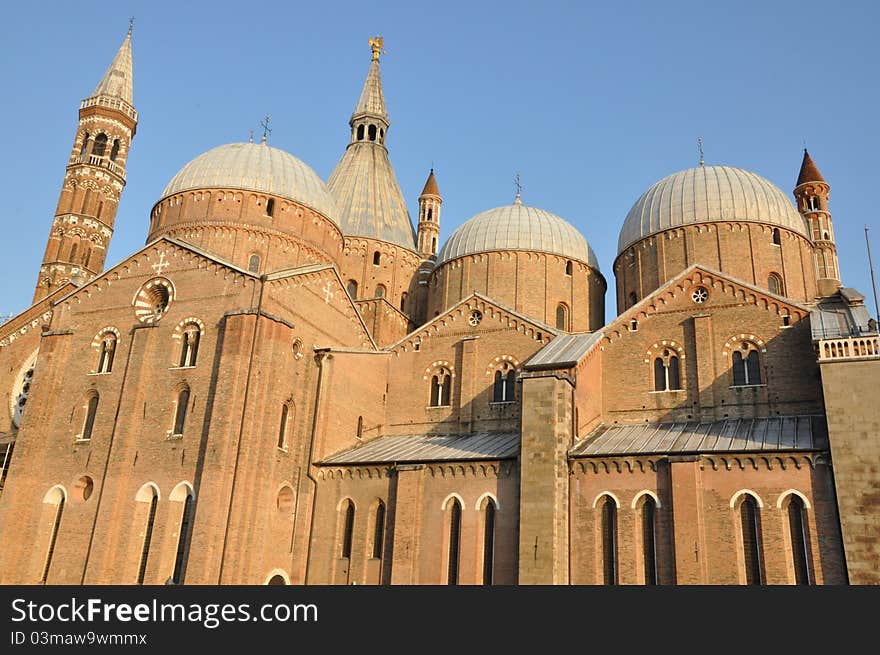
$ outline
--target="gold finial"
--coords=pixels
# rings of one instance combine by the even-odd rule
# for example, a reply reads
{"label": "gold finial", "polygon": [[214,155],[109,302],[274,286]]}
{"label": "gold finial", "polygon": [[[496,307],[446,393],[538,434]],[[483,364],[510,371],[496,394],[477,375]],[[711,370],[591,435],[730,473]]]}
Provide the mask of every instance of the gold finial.
{"label": "gold finial", "polygon": [[697,141],[698,149],[700,157],[699,163],[700,167],[704,167],[704,155],[702,145],[702,141],[701,137],[698,137]]}
{"label": "gold finial", "polygon": [[372,61],[379,61],[380,54],[383,48],[383,37],[379,36],[369,38],[369,44],[371,48],[372,52]]}

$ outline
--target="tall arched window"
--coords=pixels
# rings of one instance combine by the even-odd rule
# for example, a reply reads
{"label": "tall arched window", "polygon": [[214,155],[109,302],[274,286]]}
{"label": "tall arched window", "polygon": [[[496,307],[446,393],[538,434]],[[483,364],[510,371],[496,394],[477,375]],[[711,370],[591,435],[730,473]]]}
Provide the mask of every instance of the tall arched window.
{"label": "tall arched window", "polygon": [[573,272],[573,265],[571,261],[570,260],[566,262],[565,271],[566,276],[571,276]]}
{"label": "tall arched window", "polygon": [[372,557],[378,559],[382,558],[384,542],[385,526],[385,518],[386,510],[384,502],[380,500],[376,508],[373,540]]}
{"label": "tall arched window", "polygon": [[376,287],[374,295],[375,298],[384,298],[386,294],[386,289],[384,285],[380,284]]}
{"label": "tall arched window", "polygon": [[375,141],[376,139],[377,133],[377,129],[376,125],[370,124],[368,128],[368,137],[370,141]]}
{"label": "tall arched window", "polygon": [[400,311],[403,312],[405,311],[406,303],[408,296],[407,292],[403,292],[401,296],[400,305]]}
{"label": "tall arched window", "polygon": [[564,303],[560,303],[557,307],[556,312],[556,328],[560,330],[568,330],[568,307]]}
{"label": "tall arched window", "polygon": [[440,368],[431,378],[430,405],[431,407],[450,406],[451,377],[450,373],[445,369]]}
{"label": "tall arched window", "polygon": [[85,156],[86,152],[88,146],[89,134],[90,133],[86,132],[83,138],[83,139],[80,152],[80,157]]}
{"label": "tall arched window", "polygon": [[348,294],[352,300],[357,299],[358,283],[352,279],[347,282],[346,289]]}
{"label": "tall arched window", "polygon": [[118,139],[114,139],[111,150],[110,155],[110,161],[116,161],[120,147],[120,143]]}
{"label": "tall arched window", "polygon": [[782,279],[777,273],[770,273],[768,277],[768,290],[772,293],[779,295],[784,295],[784,288],[783,284]]}
{"label": "tall arched window", "polygon": [[64,491],[58,487],[54,487],[47,495],[44,499],[44,502],[56,506],[53,519],[48,547],[40,580],[40,584],[45,584],[47,581],[53,557],[66,499]]}
{"label": "tall arched window", "polygon": [[81,440],[90,440],[93,432],[99,400],[99,396],[95,391],[89,395],[86,410],[82,433],[80,437]]}
{"label": "tall arched window", "polygon": [[487,498],[484,513],[484,530],[483,553],[483,585],[491,585],[493,582],[494,562],[495,520],[496,506],[494,502],[491,498]]}
{"label": "tall arched window", "polygon": [[452,585],[457,585],[459,577],[460,547],[461,517],[461,505],[457,498],[452,498],[450,505],[450,519],[449,528],[448,551],[447,584]]}
{"label": "tall arched window", "polygon": [[184,433],[186,417],[187,413],[190,396],[190,391],[188,387],[184,387],[178,392],[173,429],[173,436],[178,437],[182,437]]}
{"label": "tall arched window", "polygon": [[92,155],[100,157],[105,154],[108,138],[105,133],[100,133],[95,139],[93,145],[92,151]]}
{"label": "tall arched window", "polygon": [[343,523],[343,528],[341,548],[341,557],[347,559],[351,557],[353,536],[354,521],[355,515],[355,508],[352,501],[348,499],[346,506]]}
{"label": "tall arched window", "polygon": [[188,555],[194,509],[194,498],[192,493],[187,493],[185,500],[182,514],[178,540],[178,545],[176,553],[174,570],[172,576],[172,582],[175,584],[182,584]]}
{"label": "tall arched window", "polygon": [[654,359],[654,391],[669,391],[681,389],[679,357],[676,354],[668,349],[664,349],[662,356],[659,356]]}
{"label": "tall arched window", "polygon": [[601,536],[603,571],[603,585],[616,585],[618,573],[617,554],[617,507],[615,501],[609,496],[604,496],[601,505]]}
{"label": "tall arched window", "polygon": [[378,250],[373,253],[373,265],[376,266],[380,265],[381,259],[381,254]]}
{"label": "tall arched window", "polygon": [[779,228],[774,228],[772,232],[772,243],[775,245],[781,245],[781,236]]}
{"label": "tall arched window", "polygon": [[652,496],[646,494],[642,503],[641,522],[641,526],[643,553],[644,579],[646,585],[656,585],[658,582],[657,573],[656,550],[656,503]]}
{"label": "tall arched window", "polygon": [[196,365],[200,341],[201,329],[197,323],[192,322],[185,325],[182,330],[182,339],[181,354],[179,364],[180,367],[190,367]]}
{"label": "tall arched window", "polygon": [[790,537],[795,576],[795,583],[799,585],[810,585],[809,564],[809,554],[807,548],[808,541],[807,537],[804,502],[799,496],[792,494],[787,509]]}
{"label": "tall arched window", "polygon": [[732,355],[732,359],[734,386],[761,385],[760,355],[756,346],[749,342],[743,342],[739,350],[734,351]]}
{"label": "tall arched window", "polygon": [[740,506],[740,516],[744,564],[746,584],[751,585],[759,585],[763,583],[761,562],[760,523],[759,509],[755,497],[745,493]]}
{"label": "tall arched window", "polygon": [[249,259],[248,267],[248,271],[255,274],[258,274],[260,270],[261,260],[260,256],[257,254],[252,254]]}
{"label": "tall arched window", "polygon": [[359,141],[364,139],[364,125],[359,125],[357,129],[357,140],[360,140]]}
{"label": "tall arched window", "polygon": [[504,362],[499,369],[495,372],[493,388],[493,402],[497,403],[504,402],[511,402],[515,400],[515,385],[516,373],[514,368],[509,363]]}
{"label": "tall arched window", "polygon": [[72,244],[70,249],[68,258],[70,262],[76,263],[76,259],[78,251],[78,247],[79,243],[78,240],[74,240]]}
{"label": "tall arched window", "polygon": [[290,408],[289,403],[284,403],[281,408],[281,412],[279,430],[278,434],[277,447],[283,450],[287,450],[287,431],[289,420]]}
{"label": "tall arched window", "polygon": [[356,431],[356,438],[361,440],[363,433],[363,426],[364,428],[363,420],[363,416],[358,416],[357,426]]}
{"label": "tall arched window", "polygon": [[148,515],[146,527],[144,535],[138,572],[137,584],[143,584],[145,576],[154,525],[158,501],[158,496],[153,489]]}
{"label": "tall arched window", "polygon": [[115,334],[109,331],[101,338],[99,359],[97,373],[110,373],[112,369],[117,341]]}
{"label": "tall arched window", "polygon": [[266,214],[271,217],[274,215],[275,200],[271,198],[267,200],[266,209]]}

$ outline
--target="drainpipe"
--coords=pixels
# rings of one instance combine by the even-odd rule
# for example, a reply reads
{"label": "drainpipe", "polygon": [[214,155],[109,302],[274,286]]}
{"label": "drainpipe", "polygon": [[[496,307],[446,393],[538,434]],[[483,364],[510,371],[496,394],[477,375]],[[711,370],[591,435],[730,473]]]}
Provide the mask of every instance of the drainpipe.
{"label": "drainpipe", "polygon": [[324,382],[325,360],[332,357],[329,348],[315,348],[315,360],[318,367],[318,375],[315,398],[312,427],[307,460],[305,464],[307,472],[306,476],[311,483],[312,489],[312,497],[310,523],[307,547],[305,568],[304,583],[308,584],[311,559],[311,549],[314,530],[317,495],[317,480],[312,474],[312,463],[315,443],[317,439],[320,406]]}

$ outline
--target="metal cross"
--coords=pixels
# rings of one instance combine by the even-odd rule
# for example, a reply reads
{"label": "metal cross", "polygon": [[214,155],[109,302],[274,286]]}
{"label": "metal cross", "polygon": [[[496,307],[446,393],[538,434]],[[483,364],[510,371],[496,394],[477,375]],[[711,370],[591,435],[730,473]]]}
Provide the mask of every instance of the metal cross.
{"label": "metal cross", "polygon": [[268,134],[271,134],[272,130],[269,128],[270,116],[268,113],[265,117],[260,123],[261,127],[263,127],[263,133],[262,140],[265,144]]}
{"label": "metal cross", "polygon": [[522,189],[521,180],[519,172],[517,172],[515,176],[515,181],[514,179],[515,184],[516,192],[518,198],[521,194]]}
{"label": "metal cross", "polygon": [[698,147],[698,149],[700,156],[699,164],[702,168],[704,165],[704,155],[702,145],[702,141],[701,137],[698,137],[697,141]]}
{"label": "metal cross", "polygon": [[157,274],[161,275],[164,269],[170,266],[169,262],[165,261],[165,252],[161,250],[158,262],[152,265],[152,267]]}
{"label": "metal cross", "polygon": [[325,303],[329,304],[330,301],[333,297],[333,293],[330,287],[331,286],[329,280],[328,280],[323,290],[325,297]]}
{"label": "metal cross", "polygon": [[135,18],[134,16],[131,16],[130,19],[128,34],[131,35],[133,29],[133,25]]}

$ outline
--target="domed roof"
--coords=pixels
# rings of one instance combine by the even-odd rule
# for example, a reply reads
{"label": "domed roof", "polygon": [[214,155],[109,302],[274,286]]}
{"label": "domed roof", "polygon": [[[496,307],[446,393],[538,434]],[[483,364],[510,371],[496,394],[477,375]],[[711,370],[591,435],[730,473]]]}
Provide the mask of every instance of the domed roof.
{"label": "domed roof", "polygon": [[231,188],[266,193],[288,199],[308,207],[337,222],[337,210],[335,202],[320,178],[308,165],[285,151],[264,144],[244,143],[232,143],[217,147],[198,156],[183,167],[171,180],[162,192],[162,198],[187,190],[207,188]]}
{"label": "domed roof", "polygon": [[618,254],[631,245],[651,235],[679,226],[720,221],[751,221],[779,226],[804,236],[809,235],[805,221],[784,192],[766,179],[748,170],[726,166],[703,166],[679,172],[662,179],[649,188],[637,201],[627,215],[619,235]]}
{"label": "domed roof", "polygon": [[499,250],[517,250],[543,252],[554,254],[586,263],[598,271],[599,267],[595,254],[582,234],[572,225],[550,211],[518,204],[493,208],[476,215],[457,228],[443,246],[438,256],[438,264],[466,255]]}

